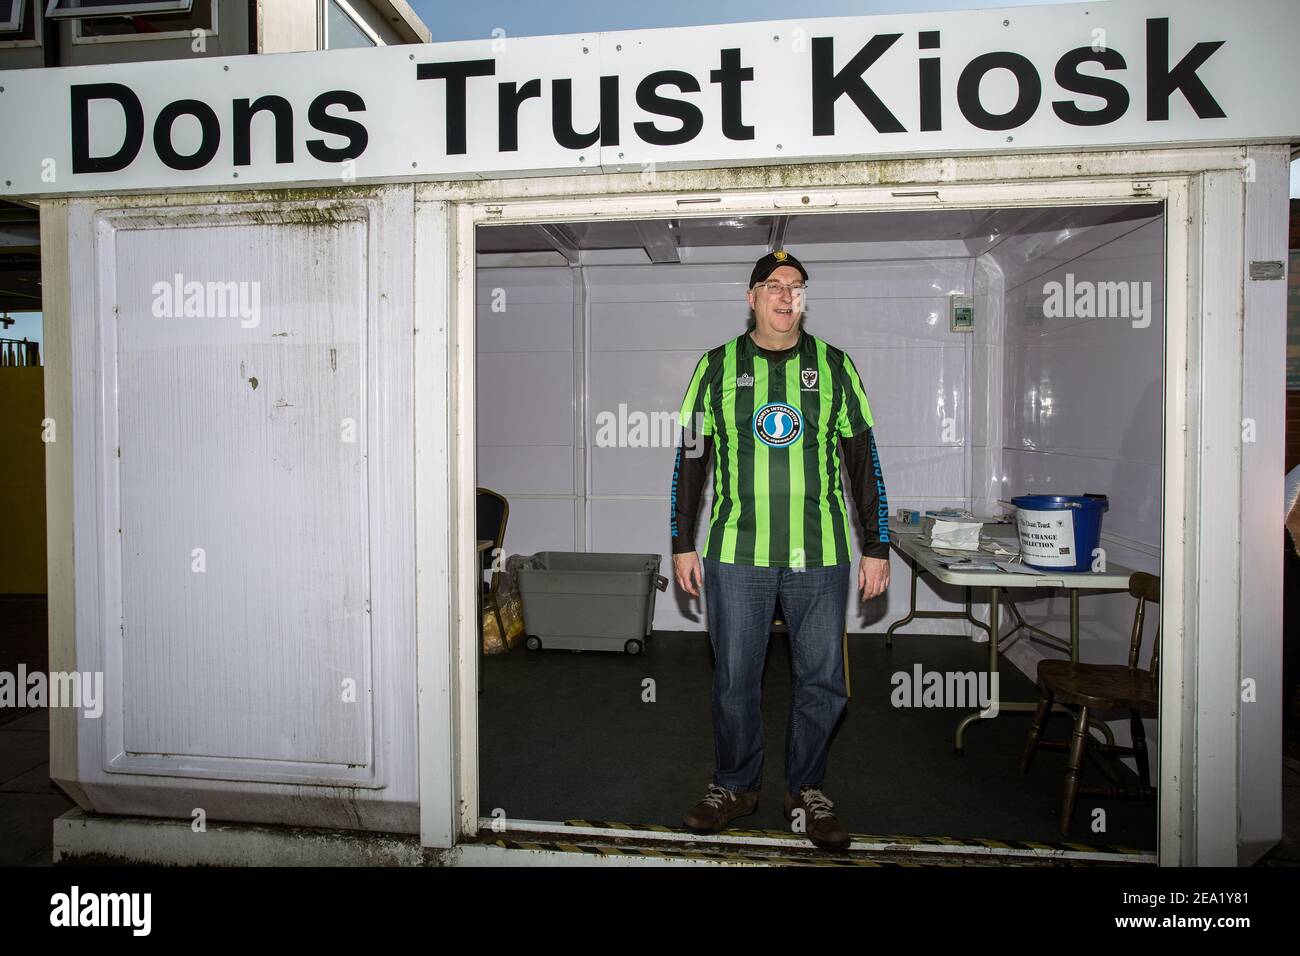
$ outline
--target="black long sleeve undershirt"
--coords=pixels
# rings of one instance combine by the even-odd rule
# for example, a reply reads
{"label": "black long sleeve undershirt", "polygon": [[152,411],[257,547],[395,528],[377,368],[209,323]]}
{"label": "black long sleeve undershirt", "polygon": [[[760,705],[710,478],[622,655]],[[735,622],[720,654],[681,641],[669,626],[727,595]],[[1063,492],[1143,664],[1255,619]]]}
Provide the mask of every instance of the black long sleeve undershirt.
{"label": "black long sleeve undershirt", "polygon": [[[888,558],[889,548],[887,499],[872,429],[868,427],[863,433],[841,441],[842,457],[850,479],[850,490],[857,508],[861,527],[864,557]],[[711,437],[697,436],[685,432],[677,450],[672,489],[671,539],[673,555],[695,551],[697,523],[713,442]]]}
{"label": "black long sleeve undershirt", "polygon": [[701,504],[709,460],[712,454],[713,438],[706,436],[693,436],[693,433],[683,432],[682,442],[678,445],[671,495],[672,500],[671,533],[673,554],[685,553],[695,551],[697,518]]}
{"label": "black long sleeve undershirt", "polygon": [[862,532],[863,553],[865,557],[889,558],[888,503],[872,428],[868,426],[864,432],[850,438],[841,440],[844,461],[850,480],[850,489],[856,505]]}

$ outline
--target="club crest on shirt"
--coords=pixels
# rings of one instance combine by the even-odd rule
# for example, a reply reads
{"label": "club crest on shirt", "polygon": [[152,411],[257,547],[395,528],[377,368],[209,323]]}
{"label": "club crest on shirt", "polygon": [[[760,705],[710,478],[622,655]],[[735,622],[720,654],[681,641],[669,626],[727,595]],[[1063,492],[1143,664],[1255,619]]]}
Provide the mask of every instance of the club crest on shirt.
{"label": "club crest on shirt", "polygon": [[800,413],[790,405],[779,402],[771,402],[759,408],[755,414],[753,425],[755,437],[770,447],[787,447],[800,437],[802,430],[802,421]]}
{"label": "club crest on shirt", "polygon": [[801,369],[801,379],[804,390],[812,390],[817,387],[818,373],[817,369]]}
{"label": "club crest on shirt", "polygon": [[752,375],[748,373],[743,373],[738,375],[736,381],[736,387],[752,387],[754,383],[754,379]]}

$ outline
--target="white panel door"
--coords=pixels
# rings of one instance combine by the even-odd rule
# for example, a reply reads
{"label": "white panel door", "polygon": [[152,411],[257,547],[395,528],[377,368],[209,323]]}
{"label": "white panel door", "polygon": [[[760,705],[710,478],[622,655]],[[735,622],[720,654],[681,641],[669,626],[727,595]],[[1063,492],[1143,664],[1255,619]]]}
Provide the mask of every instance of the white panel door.
{"label": "white panel door", "polygon": [[[393,816],[371,822],[355,801],[399,801],[416,805],[410,195],[399,189],[339,200],[105,209],[92,213],[94,309],[73,311],[82,369],[74,371],[74,402],[83,467],[77,474],[77,496],[96,520],[78,523],[78,659],[102,662],[107,702],[101,726],[81,735],[83,782],[109,785],[108,812],[171,812],[157,778],[214,781],[204,789],[249,792],[234,781],[265,785],[298,784],[287,796],[327,800],[346,787],[352,825],[393,827]],[[255,818],[287,819],[282,808],[247,812]]]}

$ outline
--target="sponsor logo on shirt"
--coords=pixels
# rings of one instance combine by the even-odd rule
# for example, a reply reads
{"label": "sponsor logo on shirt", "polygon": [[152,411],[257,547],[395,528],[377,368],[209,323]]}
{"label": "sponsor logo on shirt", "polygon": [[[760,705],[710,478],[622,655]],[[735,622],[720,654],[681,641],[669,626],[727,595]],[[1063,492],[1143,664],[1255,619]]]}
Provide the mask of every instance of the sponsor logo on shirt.
{"label": "sponsor logo on shirt", "polygon": [[786,403],[774,402],[760,407],[755,414],[753,428],[756,437],[770,447],[787,447],[800,437],[802,429],[802,420],[799,411]]}

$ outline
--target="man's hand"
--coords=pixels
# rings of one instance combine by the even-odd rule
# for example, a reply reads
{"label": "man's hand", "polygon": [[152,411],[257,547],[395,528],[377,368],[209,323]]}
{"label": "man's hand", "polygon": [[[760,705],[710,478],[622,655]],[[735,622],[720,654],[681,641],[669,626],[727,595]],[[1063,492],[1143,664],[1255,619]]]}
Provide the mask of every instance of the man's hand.
{"label": "man's hand", "polygon": [[702,571],[698,553],[694,551],[672,555],[674,571],[678,586],[684,591],[694,597],[698,597],[702,586]]}
{"label": "man's hand", "polygon": [[870,600],[885,592],[890,582],[890,566],[888,558],[871,558],[865,556],[861,559],[858,578],[858,587],[861,592],[863,601]]}

